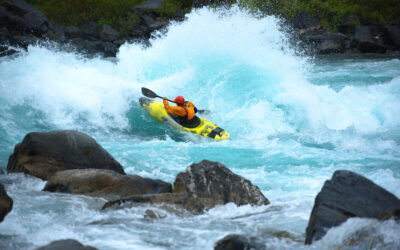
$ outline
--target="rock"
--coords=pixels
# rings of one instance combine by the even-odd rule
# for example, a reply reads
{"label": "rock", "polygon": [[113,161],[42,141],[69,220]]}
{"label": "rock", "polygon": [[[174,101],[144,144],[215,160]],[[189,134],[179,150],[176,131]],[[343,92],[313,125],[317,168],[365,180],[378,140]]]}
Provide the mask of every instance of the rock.
{"label": "rock", "polygon": [[8,56],[12,55],[19,52],[15,51],[17,50],[11,49],[7,46],[0,45],[0,57]]}
{"label": "rock", "polygon": [[400,25],[387,25],[386,27],[385,25],[386,32],[388,35],[389,43],[393,44],[395,47],[395,49],[400,49]]}
{"label": "rock", "polygon": [[176,206],[178,208],[182,208],[195,214],[199,214],[203,213],[206,208],[203,204],[204,203],[203,199],[199,198],[195,198],[191,196],[184,194],[165,193],[161,194],[155,194],[137,195],[122,199],[115,200],[107,202],[103,205],[102,210],[110,208],[118,208],[131,207],[138,203],[155,204],[167,204]]}
{"label": "rock", "polygon": [[84,21],[79,27],[82,33],[86,39],[98,39],[99,37],[99,25],[96,23],[92,21]]}
{"label": "rock", "polygon": [[138,195],[124,199],[110,201],[103,206],[103,209],[110,207],[120,207],[126,203],[148,203],[155,204],[160,203],[171,204],[195,213],[201,213],[218,205],[223,205],[232,202],[239,206],[248,204],[255,205],[265,205],[269,204],[268,199],[264,197],[260,190],[249,181],[233,173],[221,163],[204,160],[202,162],[189,166],[185,173],[179,173],[175,179],[173,192],[172,194]]}
{"label": "rock", "polygon": [[375,225],[369,227],[365,227],[360,229],[353,233],[346,235],[347,240],[345,240],[344,244],[338,248],[340,249],[345,250],[371,249],[388,250],[396,249],[400,249],[400,242],[397,240],[394,241],[384,235],[377,229],[376,223]]}
{"label": "rock", "polygon": [[74,26],[67,26],[65,29],[65,33],[66,37],[71,38],[77,38],[81,37],[82,34],[80,29],[78,27]]}
{"label": "rock", "polygon": [[13,204],[13,200],[9,197],[4,188],[0,183],[0,222],[3,221],[4,217],[11,211]]}
{"label": "rock", "polygon": [[148,26],[148,27],[154,24],[155,23],[155,19],[152,16],[144,14],[143,16],[142,14],[142,18],[146,26]]}
{"label": "rock", "polygon": [[48,28],[48,18],[40,11],[34,7],[28,4],[21,0],[5,0],[2,5],[15,16],[19,17],[17,21],[17,26],[26,32],[30,33],[34,33],[39,36],[47,32]]}
{"label": "rock", "polygon": [[109,41],[111,42],[117,40],[119,38],[119,34],[118,31],[117,31],[110,26],[108,25],[103,25],[102,29],[100,33],[100,39],[104,41]]}
{"label": "rock", "polygon": [[221,163],[204,160],[196,164],[193,164],[186,169],[186,172],[178,174],[174,183],[174,193],[185,193],[197,198],[206,198],[210,203],[205,205],[210,208],[214,207],[216,205],[223,205],[227,203],[232,202],[239,206],[247,204],[258,205],[266,205],[270,203],[261,192],[258,187],[253,185],[250,181],[232,172]]}
{"label": "rock", "polygon": [[343,53],[345,49],[345,47],[343,43],[333,40],[325,40],[319,45],[318,50],[318,54],[324,54],[339,53]]}
{"label": "rock", "polygon": [[112,170],[98,169],[76,169],[72,170],[59,171],[50,177],[43,191],[59,192],[100,196],[111,199],[124,198],[130,196],[142,194],[167,193],[172,193],[172,184],[159,180],[155,180],[134,175],[122,175]]}
{"label": "rock", "polygon": [[359,25],[360,25],[361,22],[359,17],[354,15],[346,15],[344,18],[343,22],[338,26],[338,31],[344,34],[351,35],[355,33],[356,26]]}
{"label": "rock", "polygon": [[304,11],[301,11],[295,15],[292,21],[294,27],[298,29],[303,29],[320,26],[320,24],[319,20],[310,15],[308,12]]}
{"label": "rock", "polygon": [[46,180],[57,171],[72,169],[84,169],[88,168],[101,169],[107,169],[115,171],[121,174],[125,174],[121,165],[105,150],[91,137],[83,133],[77,131],[67,130],[62,131],[46,132],[45,133],[33,132],[26,135],[22,142],[16,145],[13,154],[10,156],[7,167],[7,172],[23,172],[40,178]]}
{"label": "rock", "polygon": [[145,212],[145,216],[144,217],[148,219],[154,219],[165,218],[166,216],[161,215],[157,212],[153,210],[149,209],[148,208]]}
{"label": "rock", "polygon": [[311,244],[313,240],[317,240],[321,239],[329,228],[337,226],[344,222],[349,218],[354,217],[360,217],[381,219],[385,219],[396,216],[400,213],[400,200],[395,196],[366,178],[350,171],[340,170],[334,173],[331,180],[326,181],[320,192],[317,196],[314,204],[306,231],[306,244]]}
{"label": "rock", "polygon": [[248,237],[241,235],[231,234],[233,235],[228,235],[214,244],[214,250],[245,250],[249,249],[254,250],[262,250],[267,249],[265,245],[261,243],[259,239],[257,239],[254,237]]}
{"label": "rock", "polygon": [[49,23],[49,29],[47,33],[47,37],[51,40],[59,42],[65,42],[65,28],[63,25],[55,23]]}
{"label": "rock", "polygon": [[380,43],[375,39],[371,31],[370,26],[357,26],[354,38],[355,43],[355,47],[360,51],[364,53],[384,53],[387,49]]}
{"label": "rock", "polygon": [[11,38],[10,41],[11,44],[17,47],[23,48],[26,50],[29,45],[39,44],[40,40],[38,37],[31,35],[22,36],[16,35]]}
{"label": "rock", "polygon": [[70,239],[66,239],[64,240],[60,240],[54,241],[47,245],[42,247],[37,248],[36,250],[81,250],[95,250],[98,249],[90,246],[85,246],[81,244],[81,243],[75,240]]}

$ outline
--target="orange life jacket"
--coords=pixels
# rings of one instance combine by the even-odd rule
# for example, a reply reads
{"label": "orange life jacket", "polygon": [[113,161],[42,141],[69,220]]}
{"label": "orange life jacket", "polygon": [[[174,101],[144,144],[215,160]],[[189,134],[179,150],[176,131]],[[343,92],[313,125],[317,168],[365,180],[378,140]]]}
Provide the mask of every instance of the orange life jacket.
{"label": "orange life jacket", "polygon": [[187,119],[190,120],[195,116],[194,104],[192,102],[188,101],[186,101],[184,105],[184,107],[187,113]]}

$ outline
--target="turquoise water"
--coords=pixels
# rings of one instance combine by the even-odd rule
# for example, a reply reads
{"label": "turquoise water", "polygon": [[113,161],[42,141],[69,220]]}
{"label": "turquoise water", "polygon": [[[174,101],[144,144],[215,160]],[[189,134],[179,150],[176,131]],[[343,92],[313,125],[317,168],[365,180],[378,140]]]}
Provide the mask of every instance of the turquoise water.
{"label": "turquoise water", "polygon": [[[152,46],[147,48],[137,44],[122,45],[116,60],[86,59],[79,55],[31,45],[21,56],[0,58],[0,168],[5,169],[14,147],[28,132],[67,129],[76,129],[92,136],[123,165],[127,173],[173,182],[177,174],[193,163],[206,159],[223,163],[234,172],[248,179],[260,188],[272,205],[259,207],[227,205],[218,207],[201,216],[179,215],[171,214],[161,208],[154,208],[166,218],[155,220],[144,219],[146,205],[115,211],[99,211],[105,200],[87,197],[41,192],[46,182],[19,174],[0,175],[0,181],[14,201],[14,208],[0,225],[0,249],[32,249],[58,239],[72,238],[101,249],[212,249],[215,242],[230,232],[262,237],[271,249],[326,248],[340,246],[351,232],[371,224],[384,235],[385,241],[400,245],[400,239],[396,236],[400,226],[393,221],[384,222],[362,219],[354,219],[329,232],[323,239],[312,246],[303,246],[305,230],[315,197],[325,181],[338,169],[348,169],[364,175],[400,198],[400,56],[341,56],[318,58],[298,56],[288,45],[286,35],[279,30],[278,19],[271,17],[257,19],[237,9],[226,12],[203,9],[188,15],[186,22],[172,24],[164,36],[152,40]],[[218,142],[177,131],[156,122],[139,107],[138,100],[143,86],[171,99],[182,94],[200,109],[208,109],[212,111],[206,118],[228,131],[232,138],[228,141]],[[277,237],[285,231],[289,237]]]}

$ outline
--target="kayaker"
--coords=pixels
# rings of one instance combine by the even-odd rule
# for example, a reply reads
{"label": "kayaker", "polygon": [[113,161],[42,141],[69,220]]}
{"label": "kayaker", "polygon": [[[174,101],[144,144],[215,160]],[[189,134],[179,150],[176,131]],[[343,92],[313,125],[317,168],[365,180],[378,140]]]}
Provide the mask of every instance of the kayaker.
{"label": "kayaker", "polygon": [[185,101],[184,97],[182,96],[177,96],[174,101],[177,105],[178,106],[170,106],[168,101],[166,97],[163,98],[163,103],[166,110],[168,114],[172,115],[173,118],[180,124],[185,127],[187,127],[191,128],[196,127],[200,123],[200,119],[195,115],[197,113],[197,109],[192,102],[188,101]]}

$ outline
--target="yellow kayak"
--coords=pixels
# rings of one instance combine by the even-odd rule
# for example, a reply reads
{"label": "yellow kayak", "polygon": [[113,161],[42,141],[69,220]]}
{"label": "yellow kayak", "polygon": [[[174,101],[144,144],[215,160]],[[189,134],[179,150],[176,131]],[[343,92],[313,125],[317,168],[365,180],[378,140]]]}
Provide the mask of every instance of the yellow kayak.
{"label": "yellow kayak", "polygon": [[203,118],[198,117],[199,123],[196,127],[192,128],[182,126],[178,122],[174,120],[174,118],[167,113],[164,107],[163,103],[143,97],[142,96],[139,100],[140,105],[156,120],[163,123],[165,122],[171,126],[181,130],[197,134],[205,137],[209,137],[215,140],[222,140],[229,139],[230,135],[226,131],[209,121]]}

